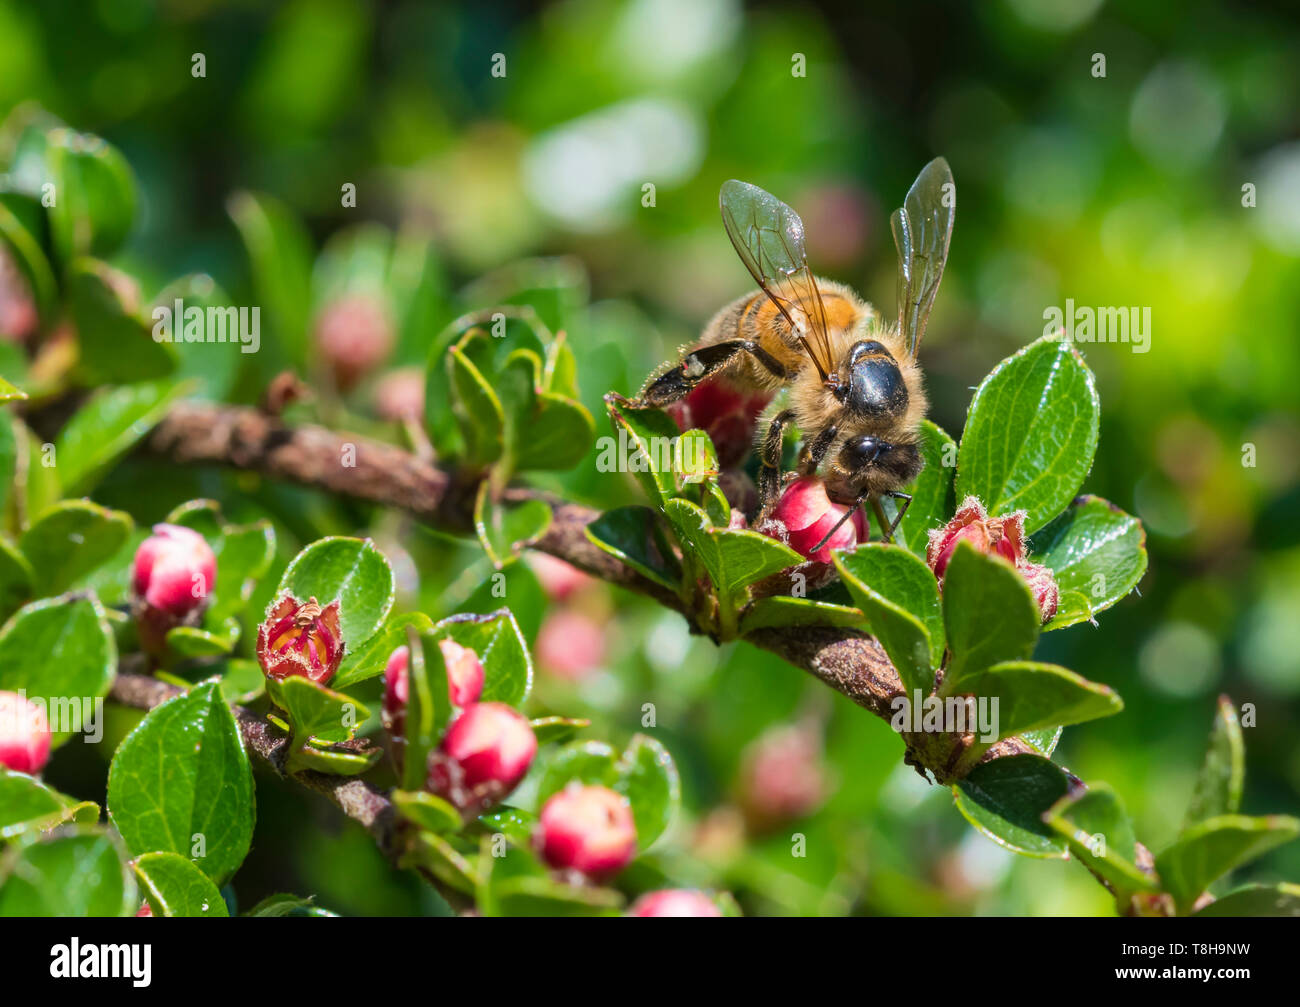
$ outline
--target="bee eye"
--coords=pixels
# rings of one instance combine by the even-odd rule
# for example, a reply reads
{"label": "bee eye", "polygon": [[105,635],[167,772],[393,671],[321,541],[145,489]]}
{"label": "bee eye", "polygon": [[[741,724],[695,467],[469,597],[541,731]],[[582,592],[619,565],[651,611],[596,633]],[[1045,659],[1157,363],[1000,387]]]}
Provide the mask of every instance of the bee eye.
{"label": "bee eye", "polygon": [[871,464],[883,453],[889,450],[890,445],[869,435],[863,435],[847,441],[841,450],[840,459],[842,465],[851,470],[863,468]]}

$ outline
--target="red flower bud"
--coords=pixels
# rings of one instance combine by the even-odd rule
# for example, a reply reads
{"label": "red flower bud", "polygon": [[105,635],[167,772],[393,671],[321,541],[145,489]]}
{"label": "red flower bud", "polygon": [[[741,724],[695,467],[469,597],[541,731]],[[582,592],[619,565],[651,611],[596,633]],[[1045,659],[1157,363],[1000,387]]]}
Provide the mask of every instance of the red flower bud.
{"label": "red flower bud", "polygon": [[756,530],[783,541],[806,558],[822,564],[830,564],[832,550],[851,547],[869,539],[869,524],[865,515],[859,507],[851,519],[842,524],[821,549],[813,550],[848,511],[848,507],[832,502],[827,495],[824,483],[813,475],[795,479],[786,487],[768,519],[760,524]]}
{"label": "red flower bud", "polygon": [[404,736],[405,709],[409,694],[409,649],[405,645],[393,651],[388,660],[385,669],[385,692],[382,709],[382,719],[387,730],[396,737]]}
{"label": "red flower bud", "polygon": [[1048,567],[1028,562],[1024,526],[1026,512],[1020,511],[1001,517],[989,517],[979,499],[969,495],[962,503],[953,518],[944,528],[930,530],[927,561],[941,584],[958,541],[966,540],[985,554],[1000,556],[1013,564],[1030,587],[1045,624],[1055,615],[1059,601],[1059,591],[1052,572]]}
{"label": "red flower bud", "polygon": [[445,798],[463,810],[473,807],[484,808],[496,803],[508,794],[525,774],[537,749],[536,737],[527,719],[505,703],[488,702],[471,704],[451,723],[438,750],[429,756],[427,785],[429,790]]}
{"label": "red flower bud", "polygon": [[563,601],[586,585],[594,583],[594,579],[584,572],[564,561],[544,553],[530,553],[528,559],[529,565],[549,598],[556,601]]}
{"label": "red flower bud", "polygon": [[806,725],[775,727],[763,733],[750,747],[743,757],[739,791],[741,803],[751,824],[760,829],[775,826],[810,814],[823,802],[828,788],[822,757],[822,746],[817,732]]}
{"label": "red flower bud", "polygon": [[627,913],[628,917],[721,917],[722,913],[715,903],[700,891],[686,889],[667,889],[647,893],[638,898]]}
{"label": "red flower bud", "polygon": [[[484,681],[484,669],[475,652],[458,644],[448,637],[438,641],[445,664],[450,702],[457,707],[467,707],[477,702],[482,692]],[[404,736],[405,709],[409,694],[409,647],[403,646],[393,651],[386,665],[385,673],[386,686],[382,713],[386,728],[395,736]]]}
{"label": "red flower bud", "polygon": [[44,708],[28,699],[21,693],[0,690],[0,764],[13,771],[30,774],[38,774],[48,761],[51,741],[51,732]]}
{"label": "red flower bud", "polygon": [[605,627],[584,613],[568,610],[560,610],[548,614],[539,629],[535,649],[539,663],[546,669],[561,678],[571,681],[581,680],[601,666],[606,656]]}
{"label": "red flower bud", "polygon": [[736,465],[748,454],[753,444],[757,419],[772,398],[771,393],[742,391],[718,378],[698,385],[666,410],[683,432],[690,429],[701,429],[708,433],[714,445],[720,466],[726,468]]}
{"label": "red flower bud", "polygon": [[388,312],[380,300],[368,294],[350,294],[327,304],[317,319],[314,333],[316,344],[325,362],[332,369],[338,388],[348,390],[363,376],[387,358],[393,348],[394,334]]}
{"label": "red flower bud", "polygon": [[257,642],[257,658],[267,677],[279,680],[297,675],[325,685],[333,676],[343,660],[345,645],[341,633],[339,619],[340,603],[336,600],[323,609],[314,597],[305,602],[301,602],[287,593],[270,609],[264,622],[259,626]]}
{"label": "red flower bud", "polygon": [[133,588],[137,598],[147,606],[178,620],[205,604],[212,591],[216,574],[216,557],[203,537],[193,529],[171,524],[157,524],[153,529],[154,533],[141,544],[135,555],[133,571]]}
{"label": "red flower bud", "polygon": [[635,855],[637,838],[631,810],[626,798],[603,786],[572,784],[547,800],[540,814],[535,839],[539,855],[553,868],[599,878],[612,876],[628,864]]}

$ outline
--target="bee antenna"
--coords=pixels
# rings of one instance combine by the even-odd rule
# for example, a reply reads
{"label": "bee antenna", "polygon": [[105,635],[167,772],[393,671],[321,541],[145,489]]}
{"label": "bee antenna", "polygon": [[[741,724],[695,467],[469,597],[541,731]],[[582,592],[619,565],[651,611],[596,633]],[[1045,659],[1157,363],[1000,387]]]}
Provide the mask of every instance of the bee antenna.
{"label": "bee antenna", "polygon": [[866,493],[857,498],[853,506],[849,508],[836,524],[832,527],[810,552],[815,553],[819,552],[834,535],[855,513],[861,506],[867,497]]}

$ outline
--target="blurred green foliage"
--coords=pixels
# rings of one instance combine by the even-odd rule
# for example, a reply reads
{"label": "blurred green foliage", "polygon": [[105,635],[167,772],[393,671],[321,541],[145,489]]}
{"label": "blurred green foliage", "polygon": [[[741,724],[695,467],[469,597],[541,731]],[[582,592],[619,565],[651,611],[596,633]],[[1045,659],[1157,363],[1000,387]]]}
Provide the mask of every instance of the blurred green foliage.
{"label": "blurred green foliage", "polygon": [[[1219,691],[1255,706],[1257,726],[1247,729],[1247,814],[1300,807],[1300,428],[1295,381],[1300,373],[1300,145],[1293,140],[1300,71],[1294,16],[1284,10],[1195,0],[1172,13],[1166,3],[1033,0],[898,6],[767,4],[745,11],[736,0],[571,0],[537,9],[491,1],[456,10],[417,2],[192,0],[0,0],[0,114],[29,101],[119,146],[139,179],[143,221],[112,263],[140,277],[148,297],[181,272],[209,273],[236,304],[259,303],[231,195],[263,192],[306,226],[290,238],[316,265],[283,282],[312,285],[313,313],[344,283],[374,277],[401,323],[389,365],[421,365],[434,334],[462,312],[515,295],[572,341],[583,402],[598,416],[603,391],[631,392],[722,304],[750,286],[717,221],[718,184],[737,176],[776,192],[804,215],[813,267],[893,311],[895,262],[886,217],[921,164],[940,152],[952,163],[961,198],[948,270],[922,354],[936,423],[959,432],[973,385],[1002,357],[1042,333],[1045,309],[1066,304],[1151,308],[1149,352],[1119,343],[1084,347],[1103,401],[1101,444],[1087,485],[1145,522],[1152,564],[1141,589],[1104,618],[1046,638],[1038,654],[1116,688],[1127,704],[1123,715],[1066,731],[1058,758],[1082,777],[1113,785],[1154,847],[1174,837],[1190,793]],[[541,705],[592,717],[598,736],[627,737],[654,703],[658,732],[681,765],[688,820],[679,822],[672,877],[732,889],[748,913],[1107,913],[1108,895],[1076,866],[1016,859],[979,836],[905,765],[889,728],[775,659],[742,644],[718,650],[654,605],[590,586],[550,601],[529,565],[507,571],[507,598],[531,641],[558,617],[595,630],[582,667],[542,669]],[[304,541],[366,529],[394,561],[404,602],[433,614],[495,608],[482,551],[392,516],[246,476],[170,470],[140,458],[118,468],[94,495],[149,522],[187,498],[217,497],[232,522],[273,515],[281,544],[273,577]],[[366,837],[310,796],[264,777],[253,853],[235,884],[244,907],[278,889],[315,893],[318,904],[347,913],[435,912],[438,901],[386,866]],[[746,828],[737,811],[746,746],[768,729],[798,721],[825,738],[826,798],[816,812],[766,833]],[[277,319],[266,351],[241,360],[234,396],[252,402],[279,367],[306,364],[310,318]],[[634,500],[634,487],[583,464],[550,484],[600,507]],[[317,408],[330,420],[396,439],[397,429],[374,415],[374,381]],[[1300,876],[1300,846],[1262,860],[1238,881]],[[91,777],[69,759],[53,766],[51,782],[78,797]],[[356,207],[341,205],[344,184],[356,185]],[[804,836],[806,856],[791,856],[793,833]]]}

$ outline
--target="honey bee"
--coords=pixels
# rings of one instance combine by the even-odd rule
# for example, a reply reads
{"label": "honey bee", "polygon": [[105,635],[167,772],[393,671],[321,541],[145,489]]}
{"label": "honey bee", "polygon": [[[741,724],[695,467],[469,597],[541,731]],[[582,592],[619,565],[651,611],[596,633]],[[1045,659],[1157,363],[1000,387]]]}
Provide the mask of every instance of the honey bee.
{"label": "honey bee", "polygon": [[[731,179],[721,186],[720,209],[729,239],[760,288],[723,308],[712,318],[697,344],[683,353],[678,363],[650,378],[631,406],[665,408],[681,400],[706,381],[721,381],[742,395],[788,390],[787,405],[769,418],[757,446],[760,459],[760,514],[768,514],[780,495],[783,436],[788,425],[796,425],[804,437],[797,464],[799,475],[813,475],[825,464],[824,478],[830,499],[850,507],[843,521],[868,502],[889,541],[912,498],[901,489],[917,477],[924,464],[918,445],[919,425],[928,407],[917,353],[946,263],[955,210],[955,188],[947,160],[938,157],[923,168],[890,222],[899,258],[897,323],[887,322],[848,286],[815,277],[807,264],[803,223],[792,208],[757,186]],[[886,517],[882,502],[886,497],[895,501],[893,520]]]}

